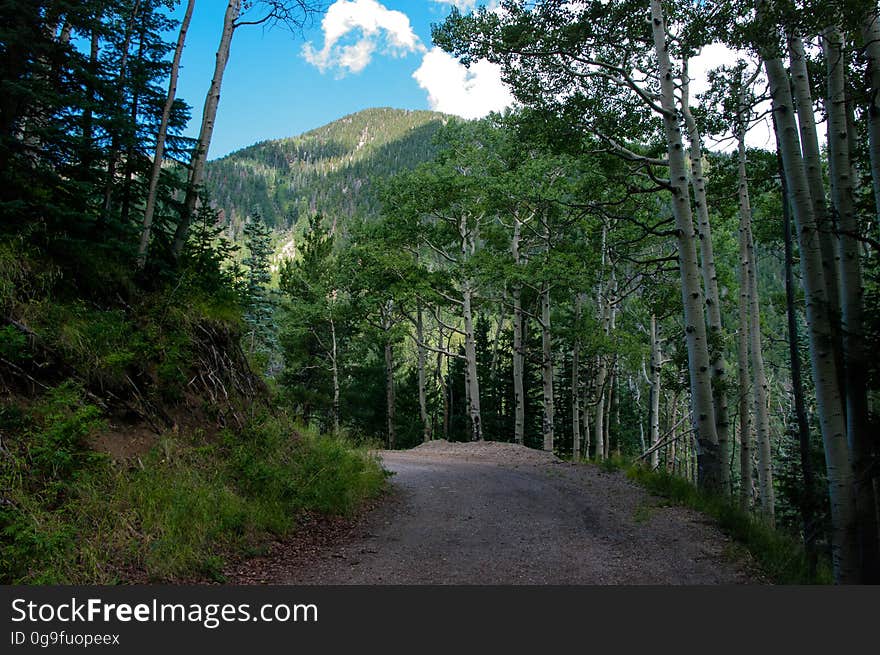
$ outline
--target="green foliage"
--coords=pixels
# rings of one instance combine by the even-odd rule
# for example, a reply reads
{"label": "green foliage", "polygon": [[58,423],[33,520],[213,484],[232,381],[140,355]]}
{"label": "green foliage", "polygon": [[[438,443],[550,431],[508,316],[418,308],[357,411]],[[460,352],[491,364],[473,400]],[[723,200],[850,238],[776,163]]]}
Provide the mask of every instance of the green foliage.
{"label": "green foliage", "polygon": [[280,380],[287,398],[306,421],[315,418],[325,429],[333,425],[332,408],[332,374],[334,363],[339,367],[339,361],[347,349],[349,312],[348,299],[343,288],[334,251],[334,239],[325,226],[321,215],[315,215],[309,219],[309,229],[303,236],[298,259],[283,262],[280,272],[280,289],[286,301],[280,313],[281,330],[279,340],[286,364]]}
{"label": "green foliage", "polygon": [[627,467],[629,461],[624,458],[615,454],[613,454],[598,462],[599,467],[606,473],[611,473],[619,471]]}
{"label": "green foliage", "polygon": [[[88,458],[72,478],[52,462],[45,474],[65,478],[65,493],[49,502],[43,493],[19,480],[4,480],[4,487],[13,489],[12,502],[0,508],[0,580],[4,583],[111,583],[139,575],[158,582],[205,577],[221,580],[225,556],[256,547],[270,535],[283,535],[296,528],[296,519],[304,513],[348,515],[383,488],[385,475],[375,457],[353,446],[343,436],[323,437],[301,428],[294,433],[279,419],[257,418],[241,433],[228,432],[220,442],[195,435],[162,439],[138,469],[126,470],[111,466],[104,458]],[[65,414],[63,420],[50,413],[53,435],[65,443],[94,429],[89,413]],[[69,400],[69,390],[46,400],[47,412]]]}
{"label": "green foliage", "polygon": [[67,480],[79,468],[90,461],[95,456],[85,448],[84,438],[103,425],[102,412],[94,405],[84,402],[82,390],[68,382],[51,390],[34,409],[31,415],[36,424],[26,435],[28,466],[29,472],[46,480]]}
{"label": "green foliage", "polygon": [[26,335],[12,326],[6,326],[0,329],[0,357],[9,360],[14,363],[29,358]]}
{"label": "green foliage", "polygon": [[271,233],[258,211],[254,213],[244,228],[248,255],[242,262],[246,272],[243,287],[243,295],[244,319],[249,328],[249,334],[244,338],[250,355],[259,355],[266,363],[260,368],[265,368],[277,352],[277,329],[274,322],[275,312],[275,304],[271,296],[268,286],[271,281],[270,260],[272,254],[271,241]]}
{"label": "green foliage", "polygon": [[278,231],[293,230],[296,236],[307,230],[307,217],[319,212],[339,219],[341,233],[363,218],[375,218],[381,212],[377,190],[381,181],[400,171],[410,169],[434,155],[433,136],[445,117],[441,114],[425,111],[409,111],[381,108],[365,110],[294,138],[259,143],[209,163],[206,170],[206,186],[233,226],[238,227],[255,207],[267,224]]}
{"label": "green foliage", "polygon": [[642,466],[630,466],[626,476],[642,485],[651,493],[661,497],[671,504],[689,507],[711,516],[725,532],[747,549],[765,574],[776,584],[831,584],[830,562],[824,562],[815,576],[809,573],[808,559],[801,542],[790,535],[774,530],[754,515],[741,509],[728,499],[709,495],[699,490],[686,480],[663,471],[652,471]]}
{"label": "green foliage", "polygon": [[[150,0],[107,3],[90,0],[69,8],[67,2],[2,2],[2,15],[11,17],[0,24],[0,40],[5,46],[0,72],[5,102],[0,110],[0,205],[4,230],[39,232],[39,226],[72,250],[82,243],[99,242],[109,251],[131,253],[140,219],[135,208],[142,205],[147,185],[137,183],[150,169],[149,151],[163,106],[170,45],[164,38],[174,30],[167,0]],[[190,142],[179,135],[188,119],[188,107],[180,100],[174,105],[169,126],[168,156],[179,157]],[[166,180],[159,200],[163,208],[173,203],[175,186]],[[165,227],[164,217],[159,215],[158,227]],[[74,38],[62,38],[61,30]]]}

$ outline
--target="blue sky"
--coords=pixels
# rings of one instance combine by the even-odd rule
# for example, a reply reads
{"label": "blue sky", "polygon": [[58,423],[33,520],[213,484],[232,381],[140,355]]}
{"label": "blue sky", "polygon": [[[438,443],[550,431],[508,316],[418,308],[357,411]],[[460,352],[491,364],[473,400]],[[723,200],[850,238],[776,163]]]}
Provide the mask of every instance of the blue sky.
{"label": "blue sky", "polygon": [[[335,0],[325,16],[318,16],[303,33],[293,35],[285,29],[244,26],[235,31],[230,60],[224,77],[219,110],[209,157],[215,158],[258,141],[296,135],[361,109],[383,106],[411,109],[435,109],[473,118],[504,107],[511,102],[495,68],[484,62],[467,71],[430,43],[431,24],[442,21],[454,3],[465,9],[477,3],[473,0]],[[200,0],[196,5],[182,61],[178,94],[194,108],[188,134],[195,135],[198,131],[205,94],[210,82],[226,4],[223,0]],[[183,7],[179,7],[175,15],[182,17]]]}

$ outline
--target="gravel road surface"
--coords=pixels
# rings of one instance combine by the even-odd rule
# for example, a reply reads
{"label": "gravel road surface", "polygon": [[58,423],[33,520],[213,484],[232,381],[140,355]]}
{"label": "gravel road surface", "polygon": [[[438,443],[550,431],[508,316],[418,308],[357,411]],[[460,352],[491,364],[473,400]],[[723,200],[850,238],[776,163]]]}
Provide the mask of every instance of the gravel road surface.
{"label": "gravel road surface", "polygon": [[733,584],[758,582],[741,558],[732,556],[731,542],[704,516],[685,508],[667,507],[619,473],[607,473],[594,466],[573,466],[545,453],[507,443],[459,444],[433,442],[409,451],[387,451],[380,453],[384,466],[395,474],[391,479],[394,490],[390,501],[381,504],[344,537],[326,546],[310,560],[278,570],[276,583],[297,584]]}

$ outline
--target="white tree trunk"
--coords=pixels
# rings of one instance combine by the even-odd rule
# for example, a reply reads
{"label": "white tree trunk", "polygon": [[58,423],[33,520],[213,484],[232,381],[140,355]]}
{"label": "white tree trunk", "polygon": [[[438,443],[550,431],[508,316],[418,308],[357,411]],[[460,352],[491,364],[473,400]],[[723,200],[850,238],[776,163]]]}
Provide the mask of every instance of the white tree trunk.
{"label": "white tree trunk", "polygon": [[390,338],[390,319],[386,318],[384,326],[386,331],[385,340],[384,351],[386,374],[386,412],[388,449],[394,449],[396,445],[395,412],[394,362],[393,355],[393,347]]}
{"label": "white tree trunk", "polygon": [[552,453],[554,445],[554,401],[553,378],[552,345],[552,337],[550,321],[550,304],[549,285],[546,281],[542,286],[541,295],[542,370],[543,396],[544,407],[542,425],[543,449]]}
{"label": "white tree trunk", "polygon": [[758,453],[758,475],[761,501],[762,515],[771,526],[775,526],[775,495],[773,485],[772,455],[768,408],[769,404],[769,387],[764,366],[760,320],[760,308],[757,283],[756,255],[749,220],[746,233],[748,253],[747,258],[750,310],[750,324],[749,335],[753,381],[752,388],[755,422],[756,442]]}
{"label": "white tree trunk", "polygon": [[[513,318],[513,375],[515,406],[515,443],[522,445],[524,441],[525,419],[524,365],[523,314],[521,296],[521,286],[518,281],[513,286],[512,292],[514,309]],[[515,213],[514,218],[514,232],[512,242],[512,252],[515,265],[520,266],[520,255],[521,223],[519,215]]]}
{"label": "white tree trunk", "polygon": [[721,466],[711,380],[711,365],[708,349],[705,321],[703,315],[702,281],[697,260],[696,242],[698,238],[694,227],[687,182],[687,169],[675,101],[675,86],[666,37],[666,27],[661,0],[651,0],[652,29],[660,83],[660,96],[666,140],[668,148],[669,174],[672,190],[672,207],[676,227],[680,273],[682,280],[682,294],[691,396],[691,411],[693,427],[699,443],[700,486],[711,491],[721,491]]}
{"label": "white tree trunk", "polygon": [[650,447],[654,448],[651,454],[651,469],[656,470],[659,466],[659,448],[655,448],[660,438],[660,418],[659,414],[661,389],[662,355],[660,336],[656,316],[652,313],[650,323],[651,354],[650,367],[651,374],[650,379],[651,394],[650,417]]}
{"label": "white tree trunk", "polygon": [[688,134],[691,169],[691,183],[698,222],[702,274],[705,291],[706,315],[708,320],[709,334],[713,341],[714,348],[711,354],[712,359],[713,397],[720,466],[720,482],[725,493],[729,493],[729,471],[727,465],[729,449],[728,428],[728,404],[726,392],[727,380],[727,367],[724,356],[723,329],[721,314],[721,301],[718,286],[711,227],[708,208],[701,139],[697,124],[689,107],[689,78],[686,58],[683,63],[683,76],[681,88],[681,108]]}
{"label": "white tree trunk", "polygon": [[164,156],[167,133],[170,116],[176,96],[180,62],[186,39],[186,35],[188,30],[195,4],[195,0],[188,0],[186,11],[182,20],[171,66],[168,90],[158,131],[155,151],[149,181],[140,242],[136,265],[139,270],[145,266],[158,194],[158,185]]}
{"label": "white tree trunk", "polygon": [[788,40],[792,85],[797,112],[803,158],[817,226],[820,245],[827,297],[832,317],[839,307],[837,268],[837,249],[835,245],[834,223],[827,209],[826,198],[809,76],[803,42],[800,38],[791,36]]}
{"label": "white tree trunk", "polygon": [[417,309],[417,320],[416,324],[417,340],[418,390],[420,415],[423,427],[423,442],[428,442],[431,438],[431,424],[427,409],[426,374],[426,360],[427,352],[425,347],[424,338],[423,311],[420,304]]}
{"label": "white tree trunk", "polygon": [[582,424],[583,428],[583,458],[590,459],[591,439],[590,411],[588,411],[589,403],[588,393],[586,389],[587,385],[585,384],[585,388],[583,398]]}
{"label": "white tree trunk", "polygon": [[[611,458],[611,427],[612,411],[614,404],[614,395],[617,382],[617,352],[611,358],[606,384],[607,392],[607,398],[605,402],[604,433],[604,451],[606,458]],[[608,329],[607,333],[609,337],[613,334],[616,328],[616,317],[618,309],[617,300],[617,281],[615,272],[612,265],[609,289],[608,308]]]}
{"label": "white tree trunk", "polygon": [[[751,293],[749,260],[750,256],[749,242],[751,211],[746,168],[745,128],[741,120],[737,125],[738,147],[738,190],[740,219],[739,226],[739,255],[740,259],[739,272],[739,319],[737,345],[738,381],[738,401],[740,448],[740,504],[743,509],[750,509],[752,496],[752,430],[749,403],[751,382],[749,374],[749,334],[751,327]],[[742,100],[740,106],[740,116],[747,110]]]}
{"label": "white tree trunk", "polygon": [[666,449],[665,456],[667,472],[676,474],[679,469],[677,462],[679,456],[677,453],[678,431],[676,427],[678,422],[679,406],[679,401],[678,392],[675,392],[669,400],[667,408],[667,415],[669,418],[669,426],[668,430],[671,438],[669,445]]}
{"label": "white tree trunk", "polygon": [[205,166],[215,124],[224,73],[229,58],[231,45],[236,23],[241,11],[241,0],[229,0],[225,11],[223,29],[219,46],[215,58],[215,65],[212,80],[205,101],[200,130],[191,159],[189,180],[180,219],[175,233],[172,253],[177,260],[182,252],[186,242],[205,174]]}
{"label": "white tree trunk", "polygon": [[607,380],[607,366],[604,358],[600,355],[597,375],[596,379],[597,391],[595,409],[594,432],[594,439],[596,455],[596,460],[604,460],[606,456],[604,435],[605,399],[606,395],[605,388]]}
{"label": "white tree trunk", "polygon": [[616,381],[616,359],[615,357],[609,370],[607,385],[607,398],[605,402],[604,433],[604,446],[603,448],[606,458],[612,457],[611,440],[611,421],[614,396],[614,392]]}
{"label": "white tree trunk", "polygon": [[769,82],[777,128],[777,140],[781,154],[793,212],[797,222],[813,377],[825,453],[832,520],[832,555],[835,580],[840,583],[858,582],[859,576],[857,530],[852,471],[846,436],[846,426],[842,410],[842,402],[822,265],[822,258],[810,191],[802,157],[790,89],[790,82],[782,61],[778,56],[763,54],[764,66]]}
{"label": "white tree trunk", "polygon": [[331,336],[331,362],[333,390],[333,410],[334,430],[338,435],[340,428],[340,390],[338,360],[338,346],[334,320],[330,318]]}
{"label": "white tree trunk", "polygon": [[437,363],[437,378],[440,390],[443,400],[443,408],[442,429],[443,439],[448,441],[449,433],[449,421],[450,407],[447,380],[443,372],[444,357],[443,352],[450,349],[452,345],[446,343],[442,324],[438,324],[438,330]]}
{"label": "white tree trunk", "polygon": [[464,299],[463,308],[465,343],[466,371],[468,410],[471,426],[471,441],[483,441],[481,420],[479,386],[476,362],[476,348],[474,334],[474,325],[472,313],[472,300],[471,281],[465,281],[463,297]]}
{"label": "white tree trunk", "polygon": [[[581,457],[581,440],[580,427],[581,423],[580,410],[580,336],[577,330],[572,348],[572,374],[571,383],[572,421],[572,460],[577,463]],[[580,323],[583,299],[582,294],[577,294],[575,298],[575,316],[576,330]]]}
{"label": "white tree trunk", "polygon": [[845,377],[847,439],[854,471],[855,497],[858,516],[862,582],[878,583],[878,543],[875,499],[872,478],[872,446],[869,434],[867,390],[867,354],[864,341],[863,298],[863,284],[860,256],[859,229],[854,202],[854,179],[852,174],[850,137],[848,128],[844,45],[842,33],[834,27],[825,31],[823,42],[828,77],[828,148],[833,200],[841,233],[839,240],[839,270],[844,371]]}
{"label": "white tree trunk", "polygon": [[[475,335],[472,305],[474,282],[469,276],[463,281],[462,288],[463,301],[462,306],[465,342],[467,406],[471,425],[471,441],[483,441],[481,418],[479,383],[477,367]],[[461,245],[461,261],[466,262],[474,255],[476,247],[475,228],[469,228],[467,216],[462,215],[459,220],[459,233]]]}
{"label": "white tree trunk", "polygon": [[876,215],[876,219],[880,225],[880,14],[877,9],[876,3],[872,3],[863,21],[862,33],[865,46],[865,54],[868,61],[869,105],[867,114],[870,158]]}
{"label": "white tree trunk", "polygon": [[[608,371],[606,354],[601,353],[597,356],[596,393],[594,431],[594,438],[596,459],[601,461],[606,457],[604,433],[605,402]],[[609,311],[600,283],[597,299],[597,304],[599,312],[599,318],[603,333],[607,337],[609,333]]]}

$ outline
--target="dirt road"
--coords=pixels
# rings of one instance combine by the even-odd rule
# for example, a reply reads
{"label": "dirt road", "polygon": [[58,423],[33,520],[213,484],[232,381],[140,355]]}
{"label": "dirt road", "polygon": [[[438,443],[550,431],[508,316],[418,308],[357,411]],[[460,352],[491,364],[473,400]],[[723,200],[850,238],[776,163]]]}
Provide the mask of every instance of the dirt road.
{"label": "dirt road", "polygon": [[506,444],[449,444],[436,442],[413,450],[381,453],[385,467],[393,471],[394,499],[373,511],[348,537],[326,548],[312,560],[286,570],[276,582],[291,584],[714,584],[754,582],[742,565],[731,558],[730,542],[700,514],[681,508],[665,507],[619,473],[606,473],[593,466],[572,466],[549,455]]}

